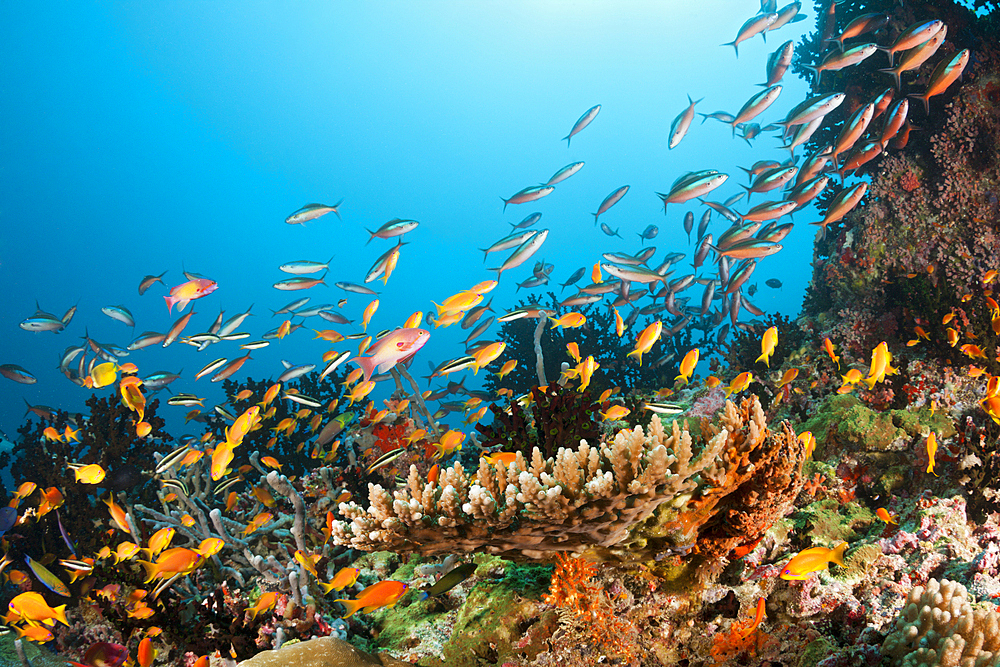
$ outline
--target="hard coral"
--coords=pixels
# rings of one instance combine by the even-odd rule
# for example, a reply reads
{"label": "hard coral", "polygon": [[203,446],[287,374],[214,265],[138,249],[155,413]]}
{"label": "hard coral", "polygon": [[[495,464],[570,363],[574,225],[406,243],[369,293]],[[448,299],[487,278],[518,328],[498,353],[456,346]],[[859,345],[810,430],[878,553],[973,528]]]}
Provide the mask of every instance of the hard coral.
{"label": "hard coral", "polygon": [[952,667],[975,667],[1000,664],[1000,615],[992,606],[975,608],[969,603],[967,588],[955,581],[930,579],[926,586],[915,586],[907,596],[907,602],[896,621],[895,628],[887,637],[882,647],[883,654],[890,657],[894,666],[917,665]]}
{"label": "hard coral", "polygon": [[512,557],[535,559],[565,551],[586,552],[607,560],[634,560],[671,551],[686,553],[697,543],[703,558],[718,559],[736,546],[759,537],[776,517],[785,512],[799,491],[804,448],[786,423],[775,433],[768,429],[758,400],[752,396],[739,407],[727,402],[719,424],[702,433],[703,445],[695,458],[693,435],[674,422],[669,432],[655,415],[646,433],[641,427],[620,431],[611,443],[560,448],[554,457],[545,458],[537,447],[533,449],[530,466],[520,451],[512,465],[491,465],[482,458],[476,476],[469,476],[459,464],[442,471],[437,482],[425,482],[412,466],[406,487],[391,493],[377,485],[369,485],[369,509],[352,502],[340,505],[345,520],[333,522],[334,543],[363,550],[410,551],[425,554],[483,550]]}

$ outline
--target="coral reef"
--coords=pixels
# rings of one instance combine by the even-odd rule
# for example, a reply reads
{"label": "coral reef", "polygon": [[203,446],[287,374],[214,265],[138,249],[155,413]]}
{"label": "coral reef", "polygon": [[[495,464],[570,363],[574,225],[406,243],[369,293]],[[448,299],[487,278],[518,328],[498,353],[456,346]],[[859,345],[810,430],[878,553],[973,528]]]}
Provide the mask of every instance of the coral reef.
{"label": "coral reef", "polygon": [[592,446],[582,439],[576,448],[560,447],[555,457],[544,457],[538,447],[533,448],[530,466],[520,452],[509,466],[502,462],[492,466],[483,458],[473,477],[458,464],[442,471],[437,481],[424,481],[412,467],[406,487],[392,493],[375,484],[369,487],[369,508],[350,502],[339,505],[344,520],[333,522],[333,543],[367,551],[382,549],[430,554],[480,550],[516,558],[538,558],[565,551],[600,553],[603,558],[632,560],[664,552],[687,552],[697,542],[703,558],[720,558],[741,543],[757,539],[798,493],[804,450],[787,423],[777,434],[768,430],[758,400],[752,396],[739,407],[727,402],[718,427],[705,425],[703,446],[695,457],[693,435],[674,422],[669,433],[655,415],[645,433],[641,427],[617,433],[612,442]]}
{"label": "coral reef", "polygon": [[915,586],[908,594],[906,604],[896,621],[894,630],[886,637],[882,647],[883,653],[890,657],[894,666],[919,665],[949,667],[965,667],[995,665],[1000,664],[1000,616],[994,606],[975,608],[969,602],[967,588],[955,581],[930,579],[925,586]]}

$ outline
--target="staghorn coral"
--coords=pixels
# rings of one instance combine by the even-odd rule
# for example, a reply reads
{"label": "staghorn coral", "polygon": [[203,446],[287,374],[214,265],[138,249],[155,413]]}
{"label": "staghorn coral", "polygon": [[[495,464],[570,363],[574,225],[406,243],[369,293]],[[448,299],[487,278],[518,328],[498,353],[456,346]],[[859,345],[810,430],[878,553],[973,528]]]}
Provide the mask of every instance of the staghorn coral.
{"label": "staghorn coral", "polygon": [[468,475],[459,464],[442,471],[437,482],[425,482],[412,466],[406,486],[391,493],[378,485],[369,485],[369,508],[350,502],[339,505],[345,519],[333,522],[333,543],[362,550],[408,551],[426,555],[478,550],[518,558],[540,559],[559,552],[587,552],[606,560],[635,560],[668,550],[688,551],[704,525],[703,551],[715,558],[749,537],[755,540],[798,494],[804,453],[789,425],[774,435],[767,428],[758,399],[750,397],[738,408],[728,401],[718,427],[709,427],[702,447],[695,457],[693,435],[674,422],[669,432],[655,415],[647,429],[621,430],[611,442],[592,446],[582,439],[577,448],[561,447],[554,457],[545,458],[536,446],[528,463],[521,452],[509,467],[502,463],[491,465],[481,458],[476,475]]}
{"label": "staghorn coral", "polygon": [[908,595],[907,602],[896,621],[895,628],[887,637],[882,646],[883,654],[890,657],[894,666],[982,667],[1000,664],[1000,615],[994,608],[973,608],[969,602],[967,588],[955,581],[930,579],[926,586],[915,586]]}

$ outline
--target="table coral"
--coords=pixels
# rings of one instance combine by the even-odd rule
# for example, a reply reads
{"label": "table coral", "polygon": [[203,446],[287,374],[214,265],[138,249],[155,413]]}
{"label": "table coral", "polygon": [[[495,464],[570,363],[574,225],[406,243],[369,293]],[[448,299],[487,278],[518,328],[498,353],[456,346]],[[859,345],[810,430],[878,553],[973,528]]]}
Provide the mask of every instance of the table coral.
{"label": "table coral", "polygon": [[[520,451],[512,464],[491,465],[482,458],[475,475],[470,475],[458,464],[441,472],[437,482],[424,481],[412,466],[406,486],[391,492],[378,485],[369,485],[369,508],[350,502],[339,505],[345,520],[333,522],[334,543],[367,551],[381,549],[431,554],[481,550],[521,558],[540,558],[559,552],[599,551],[602,558],[632,560],[678,547],[684,552],[694,545],[700,527],[706,526],[701,552],[718,557],[748,538],[756,539],[798,494],[804,450],[787,424],[777,432],[769,431],[757,398],[745,399],[740,408],[728,401],[717,425],[710,428],[699,454],[694,456],[692,435],[675,422],[668,431],[656,415],[647,429],[621,430],[612,441],[592,446],[582,439],[577,446],[561,447],[554,457],[544,458],[538,447],[533,449],[530,465]],[[650,518],[658,506],[667,508]]]}

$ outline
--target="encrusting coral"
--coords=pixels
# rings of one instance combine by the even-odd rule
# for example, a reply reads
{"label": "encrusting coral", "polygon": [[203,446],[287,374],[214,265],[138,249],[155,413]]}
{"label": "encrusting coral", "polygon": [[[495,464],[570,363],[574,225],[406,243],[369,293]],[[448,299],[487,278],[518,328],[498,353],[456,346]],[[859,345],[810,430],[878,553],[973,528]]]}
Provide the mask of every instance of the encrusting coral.
{"label": "encrusting coral", "polygon": [[[768,430],[758,399],[753,396],[738,407],[727,401],[718,427],[702,426],[705,443],[696,457],[692,433],[674,422],[668,431],[655,415],[645,432],[642,427],[617,432],[612,442],[592,446],[583,439],[576,448],[561,447],[554,457],[544,458],[540,450],[533,449],[530,464],[519,451],[511,465],[481,461],[475,475],[469,475],[459,464],[442,471],[437,481],[424,481],[412,466],[406,486],[391,492],[378,485],[369,485],[369,509],[352,502],[342,503],[339,509],[346,520],[332,522],[333,543],[366,551],[387,550],[431,555],[467,551],[485,551],[514,558],[543,559],[559,552],[590,552],[606,559],[633,560],[679,545],[678,551],[686,553],[694,543],[699,528],[706,526],[705,548],[713,556],[720,556],[746,539],[758,538],[800,488],[803,451],[789,425],[776,434]],[[660,507],[672,508],[653,517],[650,527],[643,524]],[[780,471],[766,462],[772,457]],[[709,523],[718,513],[722,521]]]}
{"label": "encrusting coral", "polygon": [[891,665],[905,667],[930,666],[953,667],[980,667],[1000,665],[1000,614],[993,608],[973,608],[969,602],[967,588],[955,581],[930,579],[926,586],[915,586],[908,595],[907,602],[896,621],[895,628],[887,637],[882,647],[883,654],[892,657]]}

